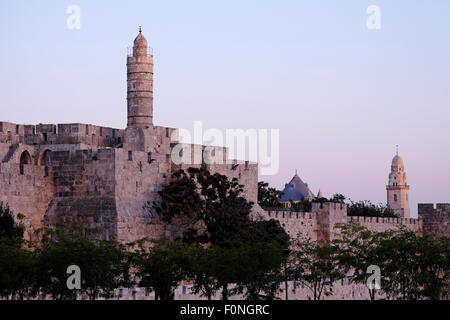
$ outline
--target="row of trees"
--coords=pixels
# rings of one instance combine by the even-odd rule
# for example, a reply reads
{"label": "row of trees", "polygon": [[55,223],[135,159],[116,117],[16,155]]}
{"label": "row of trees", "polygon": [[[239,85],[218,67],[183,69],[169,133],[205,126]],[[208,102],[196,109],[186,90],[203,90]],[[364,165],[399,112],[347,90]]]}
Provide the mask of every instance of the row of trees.
{"label": "row of trees", "polygon": [[[319,299],[324,295],[331,295],[331,288],[336,281],[347,277],[353,283],[366,285],[371,301],[375,299],[377,291],[387,299],[401,299],[405,300],[424,299],[438,300],[444,297],[448,297],[450,281],[450,260],[449,249],[450,239],[445,237],[437,238],[427,234],[421,235],[403,228],[381,232],[374,232],[354,222],[335,225],[339,233],[332,242],[325,245],[308,239],[301,239],[293,242],[294,249],[289,259],[289,270],[291,278],[301,280],[311,291],[314,299]],[[379,269],[379,289],[371,279],[375,275],[371,269]]]}
{"label": "row of trees", "polygon": [[[72,230],[68,232],[61,228],[55,230],[45,230],[41,243],[29,243],[20,238],[3,238],[0,242],[0,296],[4,298],[24,299],[48,296],[53,299],[75,299],[81,296],[85,296],[90,299],[114,297],[114,290],[120,287],[130,288],[136,286],[143,287],[155,292],[155,299],[168,300],[173,299],[174,289],[184,281],[193,284],[192,293],[211,299],[220,290],[223,299],[228,299],[229,295],[242,294],[249,299],[274,299],[279,289],[281,261],[287,257],[276,242],[247,242],[232,248],[209,247],[205,248],[197,244],[165,239],[155,240],[144,239],[123,246],[115,241],[103,241],[88,239],[83,233]],[[77,265],[81,271],[81,287],[77,290],[66,285],[70,275],[66,271],[70,265]]]}
{"label": "row of trees", "polygon": [[[90,299],[114,297],[114,290],[120,287],[143,287],[155,292],[155,299],[169,300],[174,298],[174,289],[182,283],[192,283],[191,292],[211,300],[220,292],[224,301],[232,295],[241,294],[248,300],[275,299],[279,296],[283,281],[287,279],[297,281],[305,286],[312,299],[318,300],[332,293],[333,284],[346,277],[352,282],[366,285],[371,273],[366,271],[372,264],[380,268],[381,292],[388,299],[439,299],[449,294],[449,238],[435,239],[429,236],[419,236],[412,232],[402,230],[374,233],[359,225],[352,223],[339,226],[342,235],[328,245],[303,238],[293,240],[290,252],[283,250],[275,243],[247,243],[236,248],[204,247],[172,240],[141,240],[126,247],[110,241],[92,241],[76,232],[50,231],[40,246],[32,248],[20,246],[17,239],[13,241],[3,238],[0,244],[0,297],[22,299],[46,295],[54,299],[75,299],[81,295]],[[81,268],[81,288],[74,290],[67,287],[67,268],[72,264]],[[376,288],[367,287],[370,298],[376,299]]]}

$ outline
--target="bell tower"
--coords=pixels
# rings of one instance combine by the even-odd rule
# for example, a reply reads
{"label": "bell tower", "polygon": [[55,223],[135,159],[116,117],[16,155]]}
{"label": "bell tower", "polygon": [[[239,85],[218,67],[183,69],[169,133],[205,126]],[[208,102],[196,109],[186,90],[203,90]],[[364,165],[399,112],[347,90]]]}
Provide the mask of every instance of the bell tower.
{"label": "bell tower", "polygon": [[394,213],[400,217],[405,218],[410,218],[409,195],[409,185],[407,185],[406,174],[404,170],[404,165],[403,160],[398,154],[398,149],[396,154],[392,161],[388,184],[386,188],[387,190],[387,205]]}
{"label": "bell tower", "polygon": [[135,38],[133,47],[129,49],[127,60],[127,114],[128,116],[127,127],[136,127],[145,129],[152,126],[153,106],[153,57],[148,46],[148,43],[139,26],[139,35]]}

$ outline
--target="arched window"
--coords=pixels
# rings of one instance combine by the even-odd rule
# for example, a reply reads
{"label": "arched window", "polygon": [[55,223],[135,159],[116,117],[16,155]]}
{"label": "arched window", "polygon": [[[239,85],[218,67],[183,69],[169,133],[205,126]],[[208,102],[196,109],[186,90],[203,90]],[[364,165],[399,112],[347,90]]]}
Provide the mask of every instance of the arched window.
{"label": "arched window", "polygon": [[394,202],[397,202],[397,196],[398,195],[394,194]]}
{"label": "arched window", "polygon": [[31,164],[32,160],[31,161],[31,157],[28,151],[25,151],[21,154],[20,159],[20,164]]}
{"label": "arched window", "polygon": [[51,151],[49,150],[45,150],[41,155],[39,161],[39,165],[46,166],[50,165],[50,157]]}
{"label": "arched window", "polygon": [[21,154],[20,159],[20,164],[19,168],[20,170],[20,174],[23,175],[24,173],[24,165],[26,165],[31,164],[32,160],[31,161],[31,157],[28,151],[25,151]]}

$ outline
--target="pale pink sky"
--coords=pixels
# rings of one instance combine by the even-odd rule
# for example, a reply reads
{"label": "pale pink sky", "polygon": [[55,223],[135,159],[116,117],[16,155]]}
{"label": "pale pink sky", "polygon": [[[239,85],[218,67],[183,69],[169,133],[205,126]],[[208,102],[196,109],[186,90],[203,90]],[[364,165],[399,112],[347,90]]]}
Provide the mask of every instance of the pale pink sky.
{"label": "pale pink sky", "polygon": [[356,200],[386,201],[385,187],[396,144],[400,145],[400,154],[404,159],[410,187],[410,205],[415,216],[418,202],[450,202],[450,19],[450,2],[445,0],[425,1],[375,1],[382,11],[381,30],[368,30],[366,9],[373,1],[328,0],[318,1],[133,1],[121,2],[76,0],[81,10],[81,30],[68,30],[66,8],[75,1],[43,1],[1,0],[0,5],[0,106],[0,120],[27,124],[80,122],[123,128],[126,124],[126,48],[131,45],[140,24],[155,53],[155,93],[154,122],[158,125],[191,128],[194,120],[201,120],[206,128],[245,128],[280,129],[280,171],[276,176],[260,177],[281,189],[297,170],[315,193],[321,188],[326,197],[338,191]]}

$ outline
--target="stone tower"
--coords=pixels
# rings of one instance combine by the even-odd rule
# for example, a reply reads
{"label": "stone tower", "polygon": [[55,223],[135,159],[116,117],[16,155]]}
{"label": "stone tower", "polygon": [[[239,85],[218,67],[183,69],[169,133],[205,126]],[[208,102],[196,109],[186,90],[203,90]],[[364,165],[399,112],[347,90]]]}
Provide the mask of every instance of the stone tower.
{"label": "stone tower", "polygon": [[139,35],[135,38],[133,47],[130,51],[127,58],[127,112],[128,118],[127,127],[131,127],[146,128],[151,127],[153,123],[152,119],[153,115],[153,57],[149,50],[148,43],[145,37],[142,35],[141,28],[139,28]]}
{"label": "stone tower", "polygon": [[404,170],[404,164],[402,158],[398,154],[398,150],[396,156],[392,159],[391,171],[389,175],[389,181],[387,187],[387,203],[388,207],[394,211],[394,213],[400,217],[406,218],[410,218],[410,212],[408,195],[409,191],[409,186],[407,185],[406,174]]}

